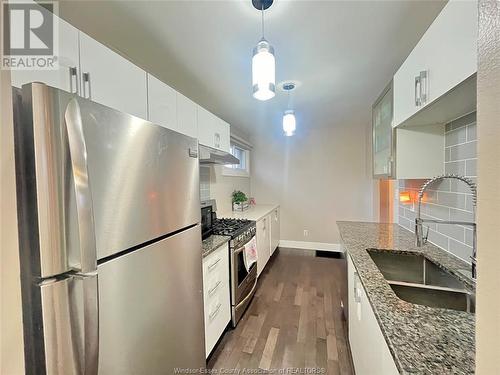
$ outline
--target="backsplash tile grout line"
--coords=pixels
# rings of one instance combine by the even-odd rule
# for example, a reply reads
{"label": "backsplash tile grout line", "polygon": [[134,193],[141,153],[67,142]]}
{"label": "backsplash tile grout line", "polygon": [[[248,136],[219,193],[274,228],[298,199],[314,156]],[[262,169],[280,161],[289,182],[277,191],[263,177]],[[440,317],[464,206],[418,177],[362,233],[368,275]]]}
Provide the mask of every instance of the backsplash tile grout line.
{"label": "backsplash tile grout line", "polygon": [[[476,117],[475,113],[470,113],[446,124],[445,139],[443,150],[446,156],[444,164],[445,173],[461,174],[476,181],[477,174],[476,170],[477,152]],[[468,221],[475,217],[475,210],[472,204],[472,194],[466,190],[466,186],[456,182],[444,180],[427,190],[427,197],[433,201],[422,202],[422,217],[440,220],[447,220],[454,219]],[[458,225],[448,225],[436,223],[429,223],[429,242],[439,247],[458,258],[470,263],[469,257],[472,253],[471,241],[472,235],[470,227]],[[416,201],[413,205],[407,205],[400,203],[396,196],[398,209],[397,214],[399,225],[414,233],[414,223],[416,215],[417,205]],[[398,180],[396,192],[407,190],[416,194],[427,179],[419,180]],[[460,121],[468,122],[462,125]],[[452,128],[456,125],[460,127]]]}

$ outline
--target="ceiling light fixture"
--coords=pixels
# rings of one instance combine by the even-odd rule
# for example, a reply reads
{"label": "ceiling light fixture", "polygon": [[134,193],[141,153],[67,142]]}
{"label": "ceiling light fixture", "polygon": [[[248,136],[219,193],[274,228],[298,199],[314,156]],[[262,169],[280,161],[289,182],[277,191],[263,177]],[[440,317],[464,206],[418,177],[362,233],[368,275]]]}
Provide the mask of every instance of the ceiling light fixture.
{"label": "ceiling light fixture", "polygon": [[263,101],[273,98],[275,95],[275,64],[274,49],[264,37],[264,10],[269,8],[272,4],[274,0],[252,0],[252,5],[262,13],[262,38],[253,50],[252,65],[252,76],[253,94],[254,98]]}
{"label": "ceiling light fixture", "polygon": [[283,84],[282,87],[283,90],[288,93],[288,106],[287,104],[288,109],[284,112],[283,119],[283,131],[286,136],[293,136],[295,132],[296,128],[296,121],[295,112],[292,108],[292,98],[291,93],[296,87],[295,83],[289,82]]}

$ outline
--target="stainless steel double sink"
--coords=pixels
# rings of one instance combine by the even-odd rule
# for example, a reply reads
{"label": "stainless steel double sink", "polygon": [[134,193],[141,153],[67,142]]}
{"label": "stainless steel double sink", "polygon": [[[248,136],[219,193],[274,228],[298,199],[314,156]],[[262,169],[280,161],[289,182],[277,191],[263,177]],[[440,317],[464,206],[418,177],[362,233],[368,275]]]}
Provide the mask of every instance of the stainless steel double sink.
{"label": "stainless steel double sink", "polygon": [[401,299],[416,304],[432,307],[451,309],[475,313],[475,295],[462,281],[421,254],[374,249],[367,249],[368,253],[394,292]]}

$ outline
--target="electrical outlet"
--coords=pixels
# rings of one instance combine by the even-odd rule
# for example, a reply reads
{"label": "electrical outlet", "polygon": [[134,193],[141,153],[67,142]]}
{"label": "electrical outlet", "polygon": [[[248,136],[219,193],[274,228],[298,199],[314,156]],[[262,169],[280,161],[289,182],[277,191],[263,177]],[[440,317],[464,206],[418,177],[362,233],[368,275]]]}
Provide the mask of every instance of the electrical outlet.
{"label": "electrical outlet", "polygon": [[306,228],[303,232],[304,237],[308,237],[309,233],[309,232]]}

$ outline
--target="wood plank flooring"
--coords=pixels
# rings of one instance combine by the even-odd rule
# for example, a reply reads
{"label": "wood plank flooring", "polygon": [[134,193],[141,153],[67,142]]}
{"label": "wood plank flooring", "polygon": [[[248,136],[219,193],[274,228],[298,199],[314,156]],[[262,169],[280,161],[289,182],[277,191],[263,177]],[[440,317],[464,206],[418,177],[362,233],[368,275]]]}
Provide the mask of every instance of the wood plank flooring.
{"label": "wood plank flooring", "polygon": [[258,288],[251,304],[236,328],[226,332],[209,359],[208,368],[221,370],[236,369],[262,369],[257,373],[275,372],[279,369],[301,369],[310,368],[325,369],[322,373],[333,374],[353,374],[352,364],[346,338],[345,323],[342,319],[340,305],[340,287],[344,282],[341,263],[339,259],[315,257],[307,253],[289,249],[280,249],[267,266],[260,278]]}

